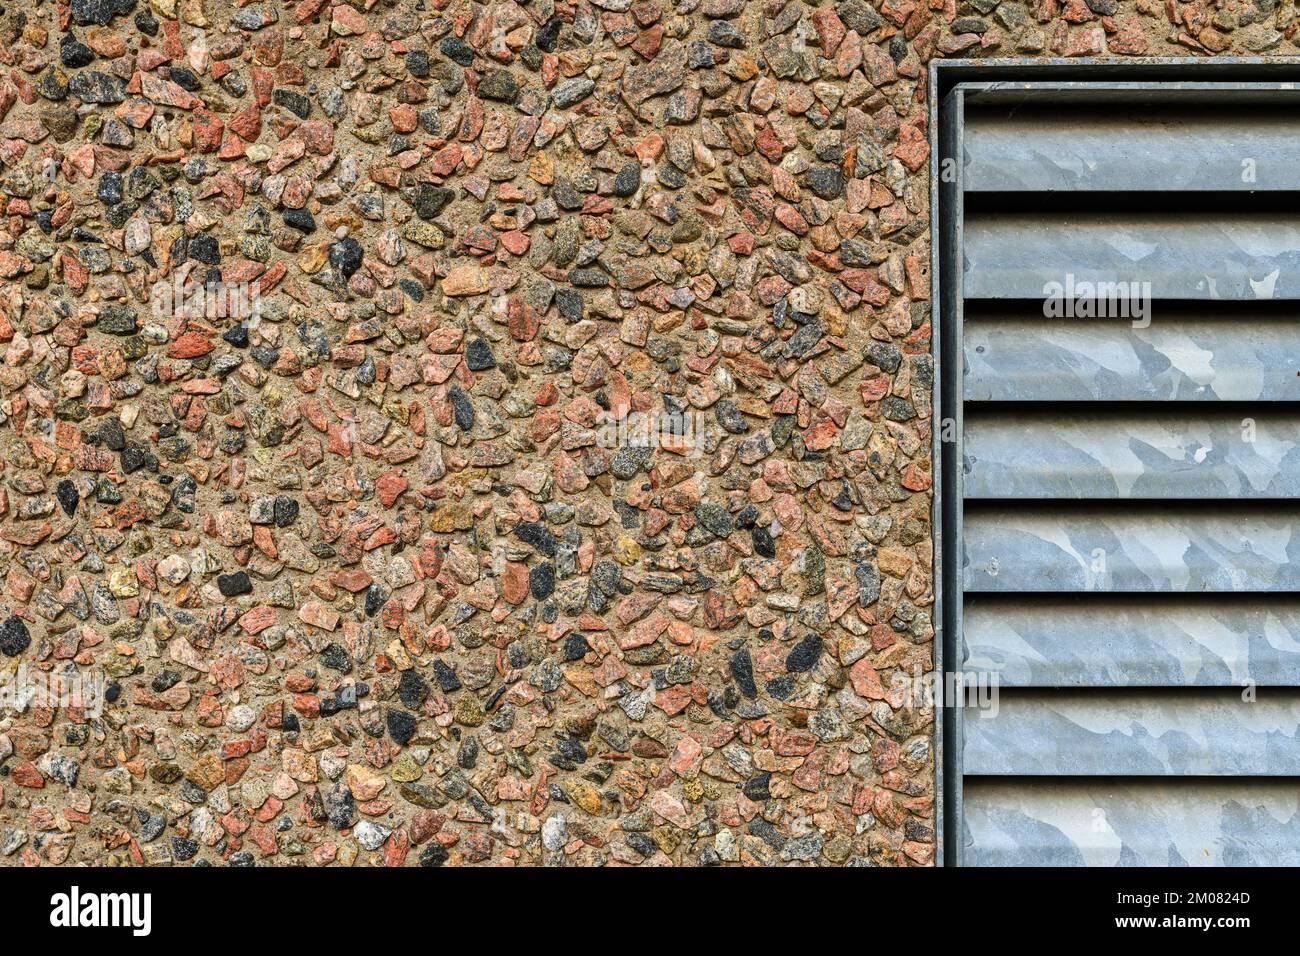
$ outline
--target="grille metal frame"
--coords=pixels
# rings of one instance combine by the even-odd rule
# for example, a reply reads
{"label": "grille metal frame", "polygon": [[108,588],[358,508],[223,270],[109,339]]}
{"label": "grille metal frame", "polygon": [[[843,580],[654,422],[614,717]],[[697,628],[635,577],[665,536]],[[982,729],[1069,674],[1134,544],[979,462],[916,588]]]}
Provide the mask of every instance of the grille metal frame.
{"label": "grille metal frame", "polygon": [[[964,501],[962,476],[963,394],[963,283],[964,195],[962,179],[965,89],[977,88],[992,94],[1022,95],[1032,85],[1046,98],[1075,98],[1091,94],[1100,86],[1122,86],[1136,96],[1170,101],[1199,95],[1224,83],[1233,88],[1220,94],[1252,105],[1275,103],[1284,107],[1300,101],[1300,58],[1177,58],[1122,59],[1063,58],[964,60],[933,60],[928,69],[930,168],[932,346],[935,371],[933,389],[933,459],[935,466],[932,512],[935,558],[935,672],[946,679],[960,670],[963,652],[963,543]],[[964,863],[963,711],[945,700],[935,715],[936,795],[936,864],[954,866]],[[1172,793],[1188,792],[1186,777],[1172,783]],[[1224,779],[1206,779],[1210,793],[1224,788]],[[1115,786],[1122,788],[1130,778],[1114,777]]]}

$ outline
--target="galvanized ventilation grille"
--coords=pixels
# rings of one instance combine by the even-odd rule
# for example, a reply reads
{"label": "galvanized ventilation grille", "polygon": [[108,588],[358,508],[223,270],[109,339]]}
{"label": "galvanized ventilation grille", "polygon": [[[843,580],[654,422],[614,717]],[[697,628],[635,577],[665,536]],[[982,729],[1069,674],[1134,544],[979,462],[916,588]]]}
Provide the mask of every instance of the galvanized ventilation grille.
{"label": "galvanized ventilation grille", "polygon": [[[998,676],[998,715],[949,710],[944,721],[945,857],[966,865],[1186,865],[1300,864],[1300,323],[1300,96],[1289,84],[1197,83],[1170,87],[1109,82],[958,83],[942,100],[941,203],[941,411],[956,427],[941,448],[943,618],[948,668]],[[1150,282],[1150,325],[1113,317],[1046,317],[1044,286],[1073,282]],[[1246,681],[1258,686],[1256,702],[1242,701]]]}

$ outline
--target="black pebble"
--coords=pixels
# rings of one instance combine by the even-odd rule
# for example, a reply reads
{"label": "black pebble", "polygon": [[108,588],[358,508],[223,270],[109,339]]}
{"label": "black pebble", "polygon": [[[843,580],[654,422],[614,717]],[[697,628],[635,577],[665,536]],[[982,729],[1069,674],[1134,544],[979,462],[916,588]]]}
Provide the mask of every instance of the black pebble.
{"label": "black pebble", "polygon": [[201,83],[198,78],[190,69],[180,66],[172,66],[170,69],[170,79],[183,89],[190,92],[195,92],[199,91],[201,87]]}
{"label": "black pebble", "polygon": [[98,432],[98,436],[108,449],[115,452],[121,452],[125,446],[125,433],[119,419],[115,416],[107,416]]}
{"label": "black pebble", "polygon": [[475,56],[473,49],[464,41],[454,36],[448,36],[440,43],[440,50],[447,57],[462,66],[467,67],[473,63]]}
{"label": "black pebble", "polygon": [[805,181],[811,190],[823,199],[832,200],[838,197],[843,189],[843,175],[839,170],[833,167],[814,167],[807,172]]}
{"label": "black pebble", "polygon": [[372,584],[367,590],[364,605],[364,611],[367,617],[372,617],[381,610],[388,600],[388,594],[386,590],[377,584]]}
{"label": "black pebble", "polygon": [[10,616],[0,627],[0,652],[9,657],[16,657],[28,648],[31,642],[30,633],[24,621],[15,616]]}
{"label": "black pebble", "polygon": [[545,563],[531,569],[529,573],[530,590],[534,598],[538,600],[543,600],[548,597],[554,592],[556,579],[554,566],[549,563]]}
{"label": "black pebble", "polygon": [[148,459],[147,453],[142,449],[133,445],[128,445],[121,450],[120,457],[122,467],[124,474],[131,474],[146,466]]}
{"label": "black pebble", "polygon": [[70,11],[73,22],[79,25],[89,25],[108,26],[114,16],[128,13],[134,6],[134,0],[71,0]]}
{"label": "black pebble", "polygon": [[449,852],[440,844],[435,841],[430,843],[421,850],[418,858],[421,867],[439,867],[449,859]]}
{"label": "black pebble", "polygon": [[515,536],[538,552],[549,557],[555,557],[557,549],[557,541],[553,533],[539,522],[525,522],[516,526],[512,532]]}
{"label": "black pebble", "polygon": [[752,659],[747,648],[742,648],[732,656],[730,663],[730,671],[741,691],[748,698],[753,699],[757,697],[757,688],[754,680]]}
{"label": "black pebble", "polygon": [[350,826],[356,817],[355,800],[347,787],[343,782],[339,780],[326,795],[324,801],[324,807],[330,824],[335,828],[340,830]]}
{"label": "black pebble", "polygon": [[350,277],[360,268],[364,255],[364,250],[360,243],[354,238],[348,237],[330,245],[328,255],[330,264],[344,275]]}
{"label": "black pebble", "polygon": [[68,479],[62,479],[56,487],[56,497],[64,512],[70,517],[74,516],[79,502],[80,496],[74,483]]}
{"label": "black pebble", "polygon": [[477,337],[470,341],[466,350],[466,365],[472,371],[480,371],[494,368],[496,364],[494,356],[490,346],[483,338]]}
{"label": "black pebble", "polygon": [[645,834],[632,832],[625,835],[625,840],[629,846],[643,857],[648,857],[655,853],[659,848],[652,838]]}
{"label": "black pebble", "polygon": [[276,105],[284,108],[295,114],[301,119],[307,119],[311,109],[311,102],[309,98],[300,93],[282,88],[274,89],[273,100]]}
{"label": "black pebble", "polygon": [[85,44],[70,35],[66,35],[61,41],[59,54],[62,65],[68,68],[79,68],[89,65],[95,58],[93,51]]}
{"label": "black pebble", "polygon": [[539,49],[545,52],[553,52],[561,30],[562,22],[558,16],[554,16],[536,33],[535,44]]}
{"label": "black pebble", "polygon": [[784,675],[768,682],[765,686],[767,693],[775,699],[783,701],[788,699],[793,693],[795,689],[794,679],[788,675]]}
{"label": "black pebble", "polygon": [[205,264],[214,265],[221,261],[221,255],[218,240],[213,236],[203,233],[199,233],[190,238],[188,249],[188,254],[190,258]]}
{"label": "black pebble", "polygon": [[641,167],[639,162],[634,161],[625,164],[615,178],[612,189],[615,195],[622,197],[629,197],[635,194],[641,183]]}
{"label": "black pebble", "polygon": [[306,209],[286,209],[282,217],[285,224],[302,232],[310,234],[315,231],[316,225],[312,216]]}
{"label": "black pebble", "polygon": [[417,186],[412,201],[413,207],[420,218],[426,220],[431,220],[438,216],[455,197],[455,192],[451,189],[430,184],[422,183]]}
{"label": "black pebble", "polygon": [[343,647],[336,643],[330,643],[320,653],[321,662],[326,666],[332,669],[346,674],[351,672],[353,665],[351,657]]}
{"label": "black pebble", "polygon": [[292,497],[281,495],[275,498],[273,506],[273,519],[276,526],[280,528],[285,528],[294,524],[298,517],[300,509],[299,503]]}
{"label": "black pebble", "polygon": [[453,384],[449,390],[448,397],[452,404],[455,422],[462,431],[470,431],[474,425],[475,417],[474,408],[468,397],[459,386]]}
{"label": "black pebble", "polygon": [[110,206],[121,202],[124,196],[123,189],[123,178],[120,172],[112,171],[106,171],[101,175],[97,187],[97,196],[103,204]]}
{"label": "black pebble", "polygon": [[407,745],[416,732],[418,721],[414,715],[397,709],[388,709],[386,721],[389,733],[393,740],[401,746]]}
{"label": "black pebble", "polygon": [[786,664],[787,672],[795,673],[806,672],[814,667],[822,655],[823,643],[822,638],[815,634],[809,634],[791,650],[787,657]]}
{"label": "black pebble", "polygon": [[435,660],[433,666],[435,679],[443,692],[448,693],[461,689],[462,685],[453,669],[440,660]]}
{"label": "black pebble", "polygon": [[422,50],[411,50],[406,53],[405,58],[406,68],[411,75],[420,78],[428,76],[429,68],[429,61],[427,52]]}
{"label": "black pebble", "polygon": [[584,636],[572,632],[565,640],[563,650],[563,659],[567,662],[581,660],[591,649]]}
{"label": "black pebble", "polygon": [[584,303],[581,293],[571,289],[557,289],[555,295],[556,303],[562,317],[569,322],[577,322],[582,319],[584,312]]}
{"label": "black pebble", "polygon": [[412,710],[418,710],[423,704],[430,692],[430,686],[413,668],[402,672],[398,688],[398,695],[403,704]]}
{"label": "black pebble", "polygon": [[742,790],[746,797],[755,801],[771,799],[769,788],[771,772],[763,772],[744,783]]}
{"label": "black pebble", "polygon": [[242,570],[231,574],[219,575],[217,579],[217,586],[223,596],[230,597],[251,593],[253,589],[248,574]]}
{"label": "black pebble", "polygon": [[588,756],[585,746],[580,741],[571,739],[560,739],[556,743],[557,748],[562,755],[569,760],[577,764],[583,763],[587,760]]}

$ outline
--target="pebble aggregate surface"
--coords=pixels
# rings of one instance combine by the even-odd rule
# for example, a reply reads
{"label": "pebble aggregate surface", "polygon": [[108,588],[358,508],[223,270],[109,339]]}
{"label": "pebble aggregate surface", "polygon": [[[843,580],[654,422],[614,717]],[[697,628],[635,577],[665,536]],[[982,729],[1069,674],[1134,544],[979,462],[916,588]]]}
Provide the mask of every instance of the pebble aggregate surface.
{"label": "pebble aggregate surface", "polygon": [[1294,53],[1290,3],[955,0],[698,0],[213,2],[209,0],[78,0],[3,6],[0,44],[0,680],[102,678],[102,706],[7,698],[0,710],[0,865],[930,865],[934,859],[934,715],[915,687],[933,665],[932,447],[927,63],[935,57]]}

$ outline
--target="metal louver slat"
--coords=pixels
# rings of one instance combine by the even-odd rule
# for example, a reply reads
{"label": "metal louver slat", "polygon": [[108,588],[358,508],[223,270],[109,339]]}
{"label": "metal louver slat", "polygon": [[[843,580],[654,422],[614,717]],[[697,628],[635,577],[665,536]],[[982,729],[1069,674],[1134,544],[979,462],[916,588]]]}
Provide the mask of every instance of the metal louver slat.
{"label": "metal louver slat", "polygon": [[971,595],[965,602],[964,662],[975,672],[997,673],[1001,687],[1121,687],[1244,686],[1248,683],[1300,686],[1300,597],[1278,597],[1263,605],[1254,595],[1194,595],[1169,593],[1158,595],[1043,595],[1028,599],[1022,595]]}
{"label": "metal louver slat", "polygon": [[972,865],[1199,865],[1300,864],[1300,370],[1300,119],[1300,92],[1287,83],[1183,83],[1170,85],[1044,80],[940,83],[936,258],[939,364],[936,399],[946,436],[937,439],[943,669],[997,693],[968,696],[942,723],[944,861]]}
{"label": "metal louver slat", "polygon": [[[973,111],[966,123],[964,185],[967,192],[1064,191],[1300,190],[1300,169],[1291,153],[1300,134],[1300,117],[1275,109],[1207,104],[1176,106],[1157,104],[1143,113],[1120,109],[1098,96],[1098,101],[1069,108],[1059,104],[1010,110],[987,107]],[[1243,176],[1242,156],[1254,159],[1253,176]]]}
{"label": "metal louver slat", "polygon": [[1005,215],[983,212],[966,219],[964,254],[966,262],[964,295],[968,298],[1042,299],[1052,282],[1066,289],[1101,283],[1116,286],[1116,298],[1123,299],[1134,284],[1149,283],[1149,295],[1156,299],[1227,300],[1300,299],[1300,228],[1293,219],[1259,214],[1123,213],[1048,212]]}
{"label": "metal louver slat", "polygon": [[1119,411],[1084,409],[967,413],[964,441],[967,498],[1076,498],[1119,499],[1207,497],[1272,498],[1300,497],[1300,422],[1286,412],[1259,413],[1201,405],[1187,413],[1136,413],[1126,405]]}
{"label": "metal louver slat", "polygon": [[1185,510],[1142,504],[1078,512],[1068,505],[1049,509],[1016,505],[966,510],[966,586],[967,591],[1058,592],[1103,591],[1133,592],[1166,591],[1194,592],[1271,591],[1300,591],[1300,509],[1289,507],[1268,511],[1225,508]]}
{"label": "metal louver slat", "polygon": [[1300,341],[1300,318],[1279,316],[1262,320],[1220,307],[1210,316],[1181,314],[1175,305],[1161,308],[1161,321],[1144,328],[1110,320],[1079,319],[1048,325],[1040,314],[1027,318],[967,313],[964,341],[965,400],[1035,402],[1064,400],[1213,402],[1218,401],[1300,401],[1300,351],[1293,346]]}
{"label": "metal louver slat", "polygon": [[1018,690],[1001,693],[997,711],[975,712],[966,719],[966,773],[984,775],[1104,776],[1113,774],[1235,776],[1300,775],[1300,694],[1274,694],[1254,703],[1244,702],[1236,689],[1185,689],[1159,694],[1090,690]]}
{"label": "metal louver slat", "polygon": [[964,863],[982,866],[1300,866],[1300,790],[1292,780],[1259,780],[1237,781],[1150,777],[1109,779],[1072,778],[1064,782],[1006,780],[1002,778],[975,778],[965,789],[965,825],[970,840]]}

